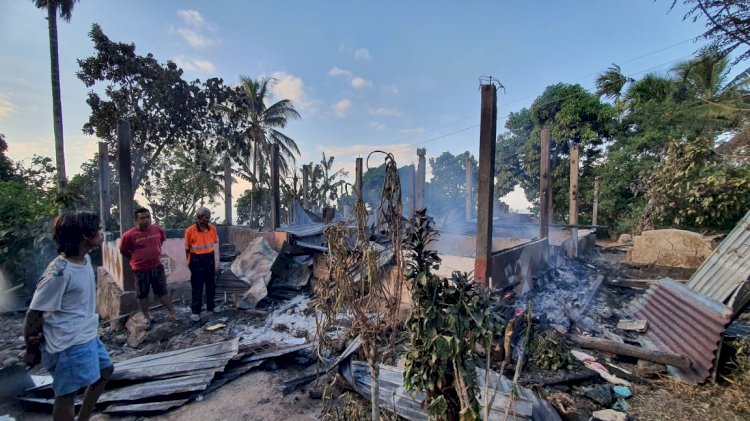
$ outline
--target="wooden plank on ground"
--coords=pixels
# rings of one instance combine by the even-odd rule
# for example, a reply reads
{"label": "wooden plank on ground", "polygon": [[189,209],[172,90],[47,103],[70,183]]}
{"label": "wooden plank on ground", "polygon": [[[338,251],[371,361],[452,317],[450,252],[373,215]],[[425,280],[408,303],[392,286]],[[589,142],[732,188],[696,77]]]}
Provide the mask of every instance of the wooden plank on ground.
{"label": "wooden plank on ground", "polygon": [[640,319],[641,320],[622,320],[618,321],[617,328],[622,330],[629,331],[634,331],[642,333],[646,332],[648,327],[648,321]]}
{"label": "wooden plank on ground", "polygon": [[690,367],[690,362],[685,356],[662,351],[650,350],[636,346],[617,342],[605,339],[575,335],[569,335],[568,338],[570,342],[581,347],[591,349],[595,349],[619,355],[634,357],[650,361],[668,365],[678,368],[686,369]]}

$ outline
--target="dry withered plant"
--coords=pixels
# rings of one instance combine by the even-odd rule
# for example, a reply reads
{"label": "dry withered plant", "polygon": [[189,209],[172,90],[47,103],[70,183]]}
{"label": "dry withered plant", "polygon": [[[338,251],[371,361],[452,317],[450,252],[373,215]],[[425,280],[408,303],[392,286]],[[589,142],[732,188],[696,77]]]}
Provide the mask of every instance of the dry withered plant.
{"label": "dry withered plant", "polygon": [[[379,210],[385,233],[390,241],[390,251],[370,241],[371,234],[367,225],[367,210],[361,197],[357,197],[350,220],[329,226],[324,233],[328,243],[328,266],[330,275],[327,282],[319,282],[314,289],[317,296],[316,312],[317,334],[320,350],[331,347],[326,334],[330,329],[338,324],[338,319],[342,313],[351,320],[350,335],[361,337],[362,349],[370,369],[371,385],[371,420],[379,419],[378,391],[379,363],[384,355],[379,349],[379,344],[384,341],[389,333],[393,336],[397,321],[397,313],[403,281],[400,247],[402,209],[400,184],[396,162],[391,154],[386,154],[385,163],[386,172]],[[388,282],[383,270],[384,256],[388,258],[391,254],[396,257],[392,282]]]}

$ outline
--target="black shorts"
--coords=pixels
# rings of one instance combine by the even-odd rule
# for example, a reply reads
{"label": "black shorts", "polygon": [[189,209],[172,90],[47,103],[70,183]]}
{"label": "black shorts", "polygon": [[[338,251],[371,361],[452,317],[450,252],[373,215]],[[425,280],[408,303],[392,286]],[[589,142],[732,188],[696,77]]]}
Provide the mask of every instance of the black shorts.
{"label": "black shorts", "polygon": [[166,295],[167,291],[166,284],[166,277],[164,267],[160,265],[159,267],[143,271],[133,271],[134,276],[137,283],[137,299],[143,299],[148,297],[150,288],[152,288],[155,296],[160,297]]}

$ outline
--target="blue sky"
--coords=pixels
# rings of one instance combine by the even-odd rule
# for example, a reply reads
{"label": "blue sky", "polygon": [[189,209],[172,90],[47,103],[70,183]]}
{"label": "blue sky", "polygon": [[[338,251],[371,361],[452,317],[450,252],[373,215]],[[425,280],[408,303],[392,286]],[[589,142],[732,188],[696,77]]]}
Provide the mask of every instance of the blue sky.
{"label": "blue sky", "polygon": [[[134,43],[138,54],[152,53],[161,63],[172,59],[185,70],[185,80],[221,77],[229,84],[237,83],[240,75],[277,77],[276,96],[293,100],[303,119],[291,122],[285,132],[297,141],[303,154],[298,163],[320,160],[322,151],[350,170],[355,158],[377,148],[394,152],[400,166],[416,161],[415,147],[426,147],[430,158],[444,151],[477,153],[479,133],[479,76],[492,75],[506,87],[498,96],[498,132],[502,131],[508,113],[529,105],[548,85],[560,82],[577,83],[593,91],[595,75],[614,63],[620,64],[624,73],[638,78],[651,71],[666,73],[676,62],[690,58],[700,46],[691,40],[702,32],[702,22],[682,21],[682,7],[668,13],[671,0],[451,1],[206,1],[84,0],[76,4],[71,22],[58,21],[62,98],[68,175],[74,174],[96,151],[96,139],[80,132],[89,114],[84,86],[75,76],[78,59],[93,55],[93,45],[87,34],[94,22],[100,24],[105,34],[114,41]],[[46,13],[27,0],[0,0],[0,133],[5,134],[11,159],[20,160],[35,154],[54,156]],[[527,206],[519,191],[507,198],[514,210]]]}

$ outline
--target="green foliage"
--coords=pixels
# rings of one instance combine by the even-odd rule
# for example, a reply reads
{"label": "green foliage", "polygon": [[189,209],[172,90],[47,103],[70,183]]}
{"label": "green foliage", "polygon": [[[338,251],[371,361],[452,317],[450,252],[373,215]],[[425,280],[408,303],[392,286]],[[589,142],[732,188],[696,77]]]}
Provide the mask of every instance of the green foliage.
{"label": "green foliage", "polygon": [[[245,224],[254,227],[262,227],[267,226],[270,222],[271,193],[270,189],[263,187],[257,187],[257,188],[245,190],[242,195],[238,198],[236,205],[237,219],[238,224]],[[254,203],[255,212],[251,212],[251,203]]]}
{"label": "green foliage", "polygon": [[158,161],[162,152],[180,144],[188,148],[202,141],[208,126],[205,119],[211,115],[208,111],[209,101],[206,91],[216,84],[201,86],[198,80],[188,83],[182,79],[183,71],[170,61],[162,65],[150,54],[143,56],[135,54],[135,45],[112,42],[103,32],[99,25],[94,24],[89,34],[94,43],[95,55],[78,61],[79,66],[78,77],[90,89],[104,84],[105,97],[101,97],[96,91],[90,90],[87,101],[92,113],[83,128],[84,133],[96,136],[108,142],[112,155],[116,156],[118,127],[119,120],[124,119],[131,123],[131,145],[133,169],[133,186],[135,191],[147,177]]}
{"label": "green foliage", "polygon": [[505,322],[496,314],[490,311],[490,294],[488,289],[477,284],[465,273],[454,272],[449,279],[439,277],[431,272],[439,267],[440,259],[436,252],[428,248],[429,243],[437,238],[432,219],[427,217],[425,210],[417,211],[406,230],[403,249],[407,257],[406,278],[412,294],[413,310],[405,324],[408,336],[406,351],[406,368],[404,374],[404,387],[409,391],[424,390],[427,394],[427,408],[431,419],[447,419],[475,420],[481,418],[477,398],[478,390],[474,380],[474,362],[477,358],[477,345],[489,349],[494,338],[502,334]]}
{"label": "green foliage", "polygon": [[654,225],[688,227],[698,229],[723,230],[731,228],[745,213],[750,206],[750,168],[730,165],[714,152],[712,142],[704,138],[700,138],[693,141],[685,142],[672,141],[667,149],[664,159],[646,181],[648,188],[646,195],[648,199],[648,207],[645,215]]}
{"label": "green foliage", "polygon": [[467,162],[471,162],[472,186],[471,194],[475,201],[478,185],[478,163],[472,154],[467,151],[458,155],[454,155],[447,151],[435,158],[430,158],[429,163],[431,167],[433,176],[428,187],[427,206],[433,214],[444,214],[453,209],[464,209],[466,190],[466,168]]}
{"label": "green foliage", "polygon": [[555,331],[545,331],[534,336],[531,343],[531,353],[530,362],[542,369],[552,371],[556,371],[562,369],[570,369],[573,364],[573,357],[563,335]]}
{"label": "green foliage", "polygon": [[186,152],[178,150],[171,153],[154,168],[154,175],[146,184],[144,188],[144,194],[149,201],[155,221],[167,228],[183,228],[193,223],[195,218],[195,211],[198,207],[215,203],[215,199],[220,195],[223,189],[223,167],[214,157],[202,151]]}
{"label": "green foliage", "polygon": [[597,97],[589,93],[579,85],[556,84],[548,87],[543,94],[535,100],[530,109],[524,109],[511,114],[505,126],[508,132],[498,136],[496,168],[496,182],[499,189],[497,194],[510,192],[516,184],[523,188],[529,201],[535,204],[539,204],[539,167],[541,140],[541,130],[548,127],[551,131],[551,163],[553,182],[552,188],[556,214],[560,217],[567,216],[567,206],[561,205],[568,203],[569,169],[567,158],[570,143],[574,142],[580,145],[579,191],[581,195],[591,194],[585,191],[593,186],[593,182],[587,184],[585,180],[593,174],[594,165],[602,156],[604,143],[610,139],[616,127],[616,112],[614,108],[599,101]]}
{"label": "green foliage", "polygon": [[7,181],[11,179],[14,175],[13,168],[13,163],[6,155],[8,147],[6,140],[4,135],[0,133],[0,181]]}
{"label": "green foliage", "polygon": [[57,212],[55,200],[57,193],[55,182],[56,171],[49,158],[35,156],[28,167],[18,163],[15,170],[16,175],[12,180],[0,181],[0,267],[5,274],[15,282],[33,282],[38,278],[47,262],[55,253],[50,234],[50,223]]}
{"label": "green foliage", "polygon": [[344,178],[348,176],[348,173],[342,169],[334,170],[333,166],[335,157],[331,156],[326,157],[324,152],[321,161],[317,163],[310,162],[307,166],[311,170],[308,176],[309,190],[309,199],[311,209],[321,210],[325,207],[334,205],[347,191],[347,183]]}

